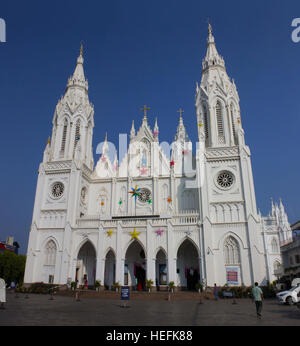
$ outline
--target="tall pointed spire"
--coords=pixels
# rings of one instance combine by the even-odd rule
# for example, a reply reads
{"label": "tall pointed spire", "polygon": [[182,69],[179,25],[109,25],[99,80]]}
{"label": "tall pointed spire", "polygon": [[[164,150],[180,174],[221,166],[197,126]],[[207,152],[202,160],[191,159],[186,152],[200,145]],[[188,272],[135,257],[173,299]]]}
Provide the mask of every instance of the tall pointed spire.
{"label": "tall pointed spire", "polygon": [[153,134],[155,138],[156,141],[158,141],[159,128],[157,122],[157,116],[155,119],[155,122]]}
{"label": "tall pointed spire", "polygon": [[183,122],[183,118],[182,116],[183,110],[180,108],[177,112],[181,113],[180,114],[179,122],[177,127],[177,131],[175,137],[175,141],[179,141],[178,140],[182,142],[189,142],[189,138],[187,134],[185,126]]}
{"label": "tall pointed spire", "polygon": [[209,22],[208,29],[207,48],[206,55],[202,63],[202,67],[203,71],[204,71],[210,67],[218,67],[225,68],[225,63],[223,57],[219,55],[217,50],[216,48],[215,41],[214,37],[212,33],[212,27],[210,23]]}
{"label": "tall pointed spire", "polygon": [[68,88],[71,87],[81,87],[85,89],[87,92],[88,88],[88,83],[86,79],[85,78],[83,64],[84,60],[83,55],[83,44],[81,43],[80,49],[80,53],[77,59],[77,63],[73,74],[72,77],[69,78],[67,86]]}
{"label": "tall pointed spire", "polygon": [[130,134],[130,139],[133,139],[135,137],[135,133],[134,120],[132,122],[132,126]]}

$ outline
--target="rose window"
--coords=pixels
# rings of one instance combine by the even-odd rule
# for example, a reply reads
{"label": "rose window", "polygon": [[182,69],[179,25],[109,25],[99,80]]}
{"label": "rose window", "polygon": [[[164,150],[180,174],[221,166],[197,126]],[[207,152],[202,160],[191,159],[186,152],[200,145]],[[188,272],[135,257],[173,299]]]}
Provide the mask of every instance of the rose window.
{"label": "rose window", "polygon": [[151,195],[150,189],[149,191],[147,188],[141,188],[139,192],[138,198],[139,200],[140,201],[145,203],[146,202],[150,199]]}
{"label": "rose window", "polygon": [[233,175],[229,172],[223,172],[218,175],[217,180],[218,185],[223,188],[228,188],[233,185],[234,180]]}
{"label": "rose window", "polygon": [[56,182],[58,183],[53,184],[51,192],[52,192],[52,196],[56,198],[57,198],[61,197],[64,191],[64,184],[60,182]]}

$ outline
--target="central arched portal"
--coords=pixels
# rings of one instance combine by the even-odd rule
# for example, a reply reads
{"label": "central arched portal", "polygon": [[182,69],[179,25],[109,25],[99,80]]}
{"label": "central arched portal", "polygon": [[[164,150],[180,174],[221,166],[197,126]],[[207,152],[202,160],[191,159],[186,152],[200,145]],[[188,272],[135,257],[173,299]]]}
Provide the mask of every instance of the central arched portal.
{"label": "central arched portal", "polygon": [[177,266],[178,284],[182,289],[195,290],[196,286],[200,279],[199,270],[199,257],[197,249],[193,243],[190,240],[186,239],[181,245],[178,250],[177,255]]}
{"label": "central arched portal", "polygon": [[111,250],[110,249],[106,256],[105,261],[105,265],[104,284],[105,288],[110,289],[112,289],[111,288],[115,282],[116,265],[115,264],[116,260],[115,259],[115,255],[113,251]]}
{"label": "central arched portal", "polygon": [[125,260],[124,277],[124,284],[130,286],[134,287],[138,290],[143,290],[146,286],[146,265],[145,254],[144,250],[138,241],[135,240],[131,243],[126,252]]}
{"label": "central arched portal", "polygon": [[77,281],[79,286],[80,285],[85,285],[85,281],[87,280],[87,285],[89,286],[93,286],[95,282],[96,264],[96,253],[94,248],[92,244],[88,241],[81,247],[81,248],[78,254],[77,260],[76,273],[75,281]]}

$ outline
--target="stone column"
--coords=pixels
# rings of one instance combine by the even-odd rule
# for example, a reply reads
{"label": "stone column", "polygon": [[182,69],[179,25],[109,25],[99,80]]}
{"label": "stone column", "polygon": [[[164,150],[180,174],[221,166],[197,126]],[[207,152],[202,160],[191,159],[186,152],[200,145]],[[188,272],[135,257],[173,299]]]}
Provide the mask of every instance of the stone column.
{"label": "stone column", "polygon": [[150,220],[147,221],[146,240],[147,261],[146,264],[146,277],[147,279],[151,279],[155,285],[155,260],[153,257],[153,241],[152,243],[153,230],[151,225]]}
{"label": "stone column", "polygon": [[123,255],[122,250],[122,230],[121,223],[119,220],[117,228],[117,234],[116,247],[117,245],[116,252],[116,282],[118,282],[121,284],[119,285],[124,285],[124,271],[125,257],[124,259],[125,254]]}
{"label": "stone column", "polygon": [[96,266],[96,274],[95,279],[101,281],[101,285],[104,285],[104,274],[105,264],[105,260],[103,252],[103,242],[104,232],[103,225],[104,224],[100,223],[98,237],[97,247]]}
{"label": "stone column", "polygon": [[173,237],[172,235],[173,229],[172,225],[169,219],[168,221],[167,234],[167,253],[168,259],[167,257],[168,273],[168,282],[173,281],[176,285],[176,270],[177,264],[176,266],[177,260],[178,259],[174,256],[173,245],[173,241],[172,243]]}

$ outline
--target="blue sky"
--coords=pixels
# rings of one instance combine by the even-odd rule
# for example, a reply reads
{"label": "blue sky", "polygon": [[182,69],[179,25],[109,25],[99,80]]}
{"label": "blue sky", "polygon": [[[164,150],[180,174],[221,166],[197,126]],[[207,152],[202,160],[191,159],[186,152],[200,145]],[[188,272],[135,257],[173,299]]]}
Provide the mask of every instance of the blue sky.
{"label": "blue sky", "polygon": [[154,120],[157,116],[161,141],[172,141],[176,131],[179,106],[184,109],[184,121],[191,139],[196,140],[196,124],[194,104],[195,84],[201,80],[201,61],[205,54],[207,33],[207,18],[211,22],[219,53],[224,57],[228,74],[234,79],[239,92],[241,112],[246,141],[251,150],[253,171],[257,203],[263,214],[268,214],[270,207],[270,198],[283,199],[291,224],[300,218],[299,198],[300,194],[299,175],[300,168],[299,151],[300,106],[299,101],[300,43],[291,42],[292,19],[300,17],[300,1],[265,0],[261,1],[181,1],[173,0],[155,1],[134,0],[88,1],[6,1],[1,2],[0,17],[6,21],[7,43],[0,43],[0,102],[1,126],[0,146],[1,154],[0,240],[11,234],[21,245],[20,253],[26,253],[34,200],[38,169],[47,139],[51,133],[53,113],[58,100],[64,92],[68,77],[73,73],[80,46],[80,40],[84,40],[85,73],[89,83],[89,97],[95,107],[94,158],[97,144],[103,140],[107,130],[110,142],[118,143],[119,132],[130,132],[132,119],[139,127],[143,115],[140,109],[145,103],[151,107],[148,116],[150,125],[154,127]]}

